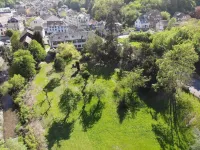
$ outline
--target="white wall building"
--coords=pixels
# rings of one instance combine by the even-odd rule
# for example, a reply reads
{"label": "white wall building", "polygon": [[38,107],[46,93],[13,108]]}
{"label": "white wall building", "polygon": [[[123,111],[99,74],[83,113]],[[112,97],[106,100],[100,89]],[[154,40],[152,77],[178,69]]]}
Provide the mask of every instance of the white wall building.
{"label": "white wall building", "polygon": [[72,42],[75,46],[78,49],[82,49],[88,37],[88,36],[93,34],[93,32],[89,31],[82,30],[78,29],[80,30],[69,30],[68,32],[64,33],[55,33],[51,35],[50,35],[49,39],[50,41],[50,45],[53,49],[54,48],[58,47],[59,44],[68,42]]}
{"label": "white wall building", "polygon": [[44,22],[45,22],[42,18],[38,17],[37,17],[30,23],[30,27],[33,29],[38,26],[43,26]]}
{"label": "white wall building", "polygon": [[150,23],[145,16],[142,16],[138,18],[135,22],[135,27],[137,30],[144,29],[149,29],[150,25]]}
{"label": "white wall building", "polygon": [[84,29],[88,27],[90,19],[90,15],[85,13],[78,14],[68,13],[70,14],[66,16],[66,22],[69,24],[77,26],[79,29]]}
{"label": "white wall building", "polygon": [[13,30],[19,30],[21,33],[24,29],[24,20],[20,17],[12,17],[8,20],[7,27],[8,29]]}

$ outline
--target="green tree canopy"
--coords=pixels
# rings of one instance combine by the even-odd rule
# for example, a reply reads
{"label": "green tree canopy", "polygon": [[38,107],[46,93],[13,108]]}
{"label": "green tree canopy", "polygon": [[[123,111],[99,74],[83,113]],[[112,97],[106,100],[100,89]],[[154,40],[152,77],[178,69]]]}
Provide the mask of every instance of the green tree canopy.
{"label": "green tree canopy", "polygon": [[35,65],[35,61],[29,51],[25,50],[18,50],[18,51],[14,53],[14,56],[12,65],[10,69],[10,71],[11,75],[18,74],[19,74],[23,77],[27,79],[31,78],[32,77],[36,74]]}
{"label": "green tree canopy", "polygon": [[14,32],[11,38],[11,44],[13,52],[17,51],[17,50],[22,48],[23,47],[19,40],[20,40],[20,34],[18,32]]}
{"label": "green tree canopy", "polygon": [[33,56],[33,57],[35,60],[35,61],[39,62],[44,60],[46,56],[46,52],[42,46],[35,40],[32,40],[28,48],[28,49]]}
{"label": "green tree canopy", "polygon": [[173,92],[178,88],[183,85],[186,85],[195,69],[194,65],[198,60],[198,56],[194,49],[193,45],[190,43],[182,43],[184,44],[177,45],[173,47],[173,50],[171,50],[165,54],[163,58],[157,60],[157,62],[156,62],[159,68],[159,69],[157,77],[158,84],[157,82],[156,87],[161,87],[165,89],[165,90],[169,92]]}

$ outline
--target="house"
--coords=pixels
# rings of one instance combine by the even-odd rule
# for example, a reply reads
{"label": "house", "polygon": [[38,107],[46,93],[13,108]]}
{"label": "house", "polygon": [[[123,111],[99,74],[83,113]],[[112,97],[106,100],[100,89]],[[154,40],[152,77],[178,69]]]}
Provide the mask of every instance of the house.
{"label": "house", "polygon": [[45,22],[41,17],[37,17],[32,21],[30,23],[30,27],[33,29],[38,26],[44,27],[43,26],[43,25]]}
{"label": "house", "polygon": [[16,30],[20,31],[20,32],[24,30],[24,19],[21,17],[12,17],[8,20],[7,24],[7,28],[11,30]]}
{"label": "house", "polygon": [[23,43],[24,47],[26,47],[26,49],[31,42],[34,34],[34,32],[28,29],[27,29],[25,30],[24,30],[20,38],[20,42]]}
{"label": "house", "polygon": [[85,29],[89,27],[88,26],[90,21],[90,15],[85,13],[77,13],[72,10],[68,10],[67,13],[66,20],[65,20],[68,24],[77,26],[77,27],[81,29]]}
{"label": "house", "polygon": [[150,28],[156,29],[154,28],[156,28],[156,24],[161,20],[162,20],[162,17],[160,11],[156,10],[152,10],[148,12],[138,18],[135,23],[135,28],[138,30],[148,30]]}
{"label": "house", "polygon": [[11,13],[11,9],[8,7],[4,8],[0,8],[0,14],[4,14]]}
{"label": "house", "polygon": [[0,24],[0,38],[2,36],[6,36],[6,30],[7,30],[5,26],[5,24],[4,26],[1,22]]}
{"label": "house", "polygon": [[135,26],[136,30],[148,30],[150,27],[150,23],[145,15],[141,16],[135,21]]}
{"label": "house", "polygon": [[24,3],[22,2],[17,2],[15,6],[15,8],[17,12],[18,15],[25,15],[26,13],[26,7]]}
{"label": "house", "polygon": [[45,31],[43,27],[41,26],[35,26],[34,31],[35,32],[39,32],[43,39],[45,36]]}
{"label": "house", "polygon": [[156,25],[156,31],[161,31],[165,30],[168,25],[168,22],[170,21],[166,20],[160,20]]}
{"label": "house", "polygon": [[65,22],[61,20],[57,17],[56,16],[52,16],[50,17],[46,20],[47,24],[46,22],[45,32],[48,34],[56,33],[58,32],[62,33],[67,31],[68,30],[68,26]]}
{"label": "house", "polygon": [[176,18],[177,22],[181,22],[189,20],[191,17],[190,16],[185,14],[181,12],[174,12],[176,13],[172,16],[175,18]]}
{"label": "house", "polygon": [[78,28],[76,29],[71,29],[66,32],[62,33],[55,33],[51,34],[49,38],[50,42],[50,46],[53,48],[59,47],[58,46],[59,44],[68,42],[72,42],[77,49],[82,49],[89,35],[89,34],[93,34],[94,33],[90,31],[86,31],[82,29],[78,29]]}

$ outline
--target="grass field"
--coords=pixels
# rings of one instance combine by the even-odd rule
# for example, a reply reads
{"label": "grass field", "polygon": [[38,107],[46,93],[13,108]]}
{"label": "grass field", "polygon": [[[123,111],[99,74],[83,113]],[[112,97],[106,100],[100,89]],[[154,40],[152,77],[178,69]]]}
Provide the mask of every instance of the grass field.
{"label": "grass field", "polygon": [[[67,65],[65,69],[65,74],[61,73],[55,73],[52,69],[52,63],[48,64],[44,63],[40,71],[33,82],[36,87],[37,91],[31,91],[37,93],[37,101],[34,106],[36,117],[42,117],[42,123],[45,129],[45,135],[47,139],[49,149],[58,150],[66,150],[66,148],[72,150],[92,150],[101,149],[128,150],[132,149],[141,150],[159,150],[161,147],[157,136],[153,130],[153,125],[157,124],[158,120],[164,122],[163,118],[159,115],[159,119],[154,119],[151,113],[152,108],[148,107],[141,99],[141,106],[132,111],[128,110],[129,111],[120,110],[116,101],[113,96],[113,91],[116,85],[115,77],[114,75],[109,78],[97,77],[95,81],[102,84],[106,92],[102,97],[100,105],[97,105],[97,100],[95,97],[87,104],[85,109],[86,111],[85,115],[81,115],[83,105],[83,101],[78,102],[78,108],[72,113],[70,115],[66,122],[62,122],[66,114],[61,111],[59,103],[61,96],[67,86],[72,88],[75,90],[80,90],[83,88],[84,82],[79,75],[73,78],[70,76],[77,70],[71,68],[71,64]],[[58,83],[52,86],[48,91],[47,96],[43,89],[48,84],[50,80],[55,78],[60,79]],[[195,100],[194,105],[198,105],[194,109],[200,108],[200,104]],[[95,82],[91,76],[88,82],[89,83]],[[47,99],[52,103],[50,108]]]}

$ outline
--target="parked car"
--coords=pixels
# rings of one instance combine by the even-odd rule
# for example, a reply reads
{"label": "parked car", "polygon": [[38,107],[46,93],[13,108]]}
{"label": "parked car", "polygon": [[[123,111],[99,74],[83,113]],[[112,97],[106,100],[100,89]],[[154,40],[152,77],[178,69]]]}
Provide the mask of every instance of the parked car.
{"label": "parked car", "polygon": [[6,40],[4,44],[6,46],[10,46],[11,44],[10,40]]}

